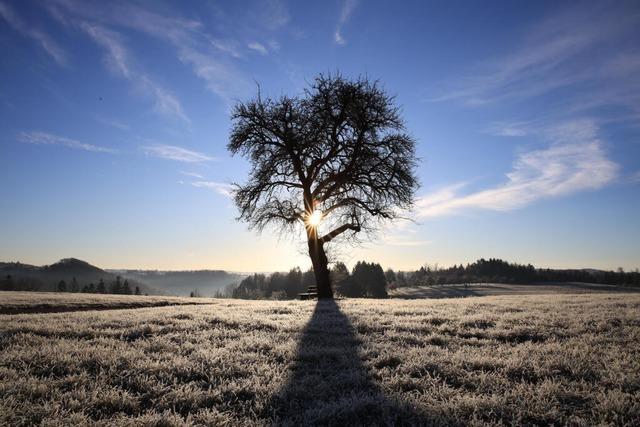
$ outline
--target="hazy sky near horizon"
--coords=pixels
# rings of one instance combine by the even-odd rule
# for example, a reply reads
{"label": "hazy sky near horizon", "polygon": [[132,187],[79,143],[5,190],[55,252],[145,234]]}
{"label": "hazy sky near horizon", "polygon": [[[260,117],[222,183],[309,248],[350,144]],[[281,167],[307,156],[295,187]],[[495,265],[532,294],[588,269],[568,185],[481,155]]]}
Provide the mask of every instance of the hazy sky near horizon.
{"label": "hazy sky near horizon", "polygon": [[342,247],[333,255],[350,264],[361,259],[380,262],[385,267],[414,269],[425,263],[447,265],[491,257],[548,267],[640,268],[640,2],[591,2],[405,2],[350,0],[299,2],[281,0],[204,2],[35,0],[0,2],[0,159],[0,260],[44,264],[72,255],[104,268],[221,269],[240,271],[274,271],[310,265],[300,236],[257,235],[235,220],[237,212],[229,196],[230,182],[244,182],[249,167],[242,158],[231,158],[225,149],[230,127],[229,113],[235,102],[255,97],[257,81],[264,96],[297,95],[317,73],[339,71],[348,78],[363,75],[380,80],[401,106],[408,130],[418,142],[420,188],[411,222],[402,222],[384,229],[377,240],[360,247]]}

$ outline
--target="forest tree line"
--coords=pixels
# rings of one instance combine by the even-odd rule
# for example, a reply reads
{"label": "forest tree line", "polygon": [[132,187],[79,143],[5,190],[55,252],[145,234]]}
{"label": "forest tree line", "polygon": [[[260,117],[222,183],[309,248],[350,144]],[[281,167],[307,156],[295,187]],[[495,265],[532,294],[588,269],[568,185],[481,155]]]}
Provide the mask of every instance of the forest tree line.
{"label": "forest tree line", "polygon": [[[344,297],[387,298],[387,290],[402,287],[447,285],[452,284],[490,283],[527,284],[557,282],[579,282],[625,286],[640,286],[640,274],[637,270],[632,272],[617,271],[536,269],[532,264],[523,265],[492,258],[479,260],[466,266],[461,264],[446,268],[435,266],[424,266],[414,271],[395,271],[391,269],[383,270],[379,263],[358,262],[350,272],[343,262],[335,263],[331,271],[331,278],[336,294]],[[303,271],[295,267],[287,273],[259,274],[250,275],[237,284],[231,285],[217,295],[245,299],[294,299],[301,293],[305,292],[309,286],[315,286],[313,270]]]}
{"label": "forest tree line", "polygon": [[[254,274],[247,277],[238,284],[231,285],[222,293],[216,296],[226,295],[233,298],[248,299],[296,299],[300,293],[306,292],[308,287],[316,285],[313,270],[302,271],[297,267],[286,273],[274,273],[269,275],[261,274]],[[344,263],[337,262],[330,271],[331,278],[336,294],[346,297],[356,297],[387,298],[387,283],[384,272],[380,264],[374,263],[358,262],[350,272]]]}
{"label": "forest tree line", "polygon": [[438,266],[424,266],[414,272],[395,272],[390,269],[386,271],[386,277],[390,287],[409,287],[414,286],[475,283],[492,283],[527,284],[557,282],[578,282],[624,286],[640,286],[640,273],[637,269],[632,272],[626,272],[621,268],[617,271],[537,269],[531,264],[526,265],[508,262],[500,259],[491,258],[487,259],[480,259],[475,262],[465,266],[461,264],[446,268],[438,268]]}
{"label": "forest tree line", "polygon": [[[101,278],[95,283],[91,282],[86,284],[81,285],[74,276],[69,282],[64,280],[60,280],[55,287],[56,292],[86,293],[105,294],[138,295],[142,294],[139,286],[132,287],[127,279],[124,280],[118,275],[115,279],[107,283]],[[0,290],[5,291],[41,291],[44,287],[41,281],[31,278],[24,278],[14,279],[10,274],[0,280]]]}
{"label": "forest tree line", "polygon": [[[452,284],[493,283],[528,284],[556,282],[579,282],[625,286],[640,287],[640,274],[638,270],[627,272],[620,268],[616,271],[588,270],[569,270],[537,269],[531,264],[523,265],[492,258],[487,260],[482,259],[467,265],[456,265],[446,268],[426,265],[414,271],[395,271],[391,269],[383,270],[379,263],[358,262],[351,271],[341,262],[336,262],[330,270],[332,284],[337,295],[348,297],[386,298],[388,289],[418,286],[434,286]],[[301,293],[306,292],[309,286],[315,286],[315,278],[312,270],[303,271],[299,268],[294,268],[287,273],[255,274],[248,276],[238,283],[229,285],[214,296],[248,299],[294,299]],[[142,293],[138,285],[132,286],[129,281],[118,276],[111,280],[106,281],[102,279],[80,284],[75,277],[68,281],[63,280],[47,284],[36,278],[24,277],[14,277],[9,274],[0,279],[0,290],[13,291],[49,291],[106,294],[129,294],[138,295]],[[191,295],[196,297],[199,293],[196,289]]]}

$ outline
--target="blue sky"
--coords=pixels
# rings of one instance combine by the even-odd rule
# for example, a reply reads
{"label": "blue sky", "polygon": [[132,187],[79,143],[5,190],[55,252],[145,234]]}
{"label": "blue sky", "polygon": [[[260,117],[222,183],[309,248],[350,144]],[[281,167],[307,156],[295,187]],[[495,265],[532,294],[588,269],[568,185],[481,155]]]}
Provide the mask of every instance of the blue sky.
{"label": "blue sky", "polygon": [[45,264],[73,255],[103,267],[177,269],[216,268],[243,271],[271,271],[310,265],[299,236],[282,236],[270,231],[258,236],[233,219],[238,214],[229,197],[229,183],[244,181],[249,167],[242,158],[230,158],[225,148],[230,128],[229,112],[235,102],[253,97],[259,82],[264,97],[299,93],[317,73],[340,71],[346,76],[366,75],[380,80],[401,106],[409,130],[418,142],[420,188],[411,221],[386,226],[375,240],[360,247],[335,247],[333,256],[350,264],[360,259],[380,262],[386,267],[413,269],[426,263],[444,265],[471,262],[480,257],[495,257],[547,267],[639,268],[640,262],[640,11],[639,2],[450,2],[328,1],[182,2],[14,1],[0,0],[0,140],[1,260]]}

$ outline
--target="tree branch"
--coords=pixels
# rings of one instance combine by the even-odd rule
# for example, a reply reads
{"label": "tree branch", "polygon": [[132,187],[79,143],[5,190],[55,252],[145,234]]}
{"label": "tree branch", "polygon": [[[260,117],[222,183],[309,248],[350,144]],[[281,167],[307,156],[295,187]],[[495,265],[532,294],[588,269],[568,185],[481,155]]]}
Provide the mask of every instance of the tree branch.
{"label": "tree branch", "polygon": [[323,244],[329,242],[341,234],[348,230],[352,230],[357,233],[361,230],[360,225],[356,224],[343,224],[332,231],[328,233],[319,239]]}

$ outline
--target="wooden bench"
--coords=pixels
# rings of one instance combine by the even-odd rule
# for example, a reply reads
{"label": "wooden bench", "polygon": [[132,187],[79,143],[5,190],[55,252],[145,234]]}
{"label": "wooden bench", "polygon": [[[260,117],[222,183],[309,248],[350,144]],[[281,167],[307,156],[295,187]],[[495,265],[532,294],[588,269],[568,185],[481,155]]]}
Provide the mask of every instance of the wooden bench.
{"label": "wooden bench", "polygon": [[302,293],[298,294],[298,296],[300,300],[304,300],[317,299],[318,294],[317,290],[317,286],[309,286],[306,293]]}

